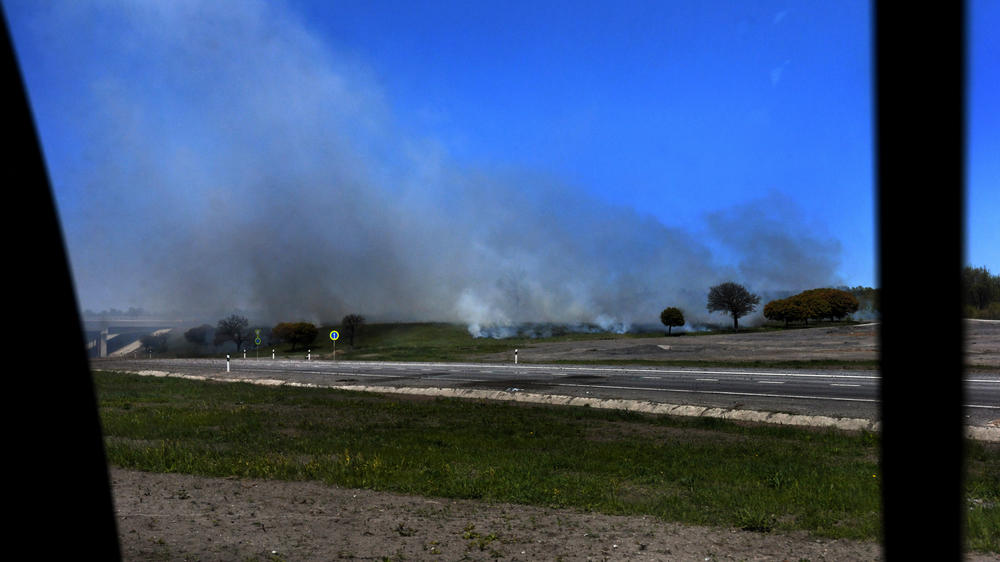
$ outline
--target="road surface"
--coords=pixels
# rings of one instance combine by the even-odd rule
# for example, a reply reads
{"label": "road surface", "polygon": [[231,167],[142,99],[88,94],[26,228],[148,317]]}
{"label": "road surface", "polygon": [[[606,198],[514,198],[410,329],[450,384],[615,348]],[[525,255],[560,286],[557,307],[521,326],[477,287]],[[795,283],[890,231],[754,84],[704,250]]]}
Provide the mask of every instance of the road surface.
{"label": "road surface", "polygon": [[[647,367],[630,367],[517,364],[370,362],[238,358],[230,361],[227,371],[226,359],[92,360],[93,369],[132,371],[151,371],[232,380],[283,382],[318,386],[381,387],[400,389],[441,388],[486,390],[608,399],[621,399],[803,415],[878,420],[879,377],[876,371]],[[1000,375],[970,373],[966,382],[966,425],[985,426],[1000,419]],[[934,404],[928,404],[927,416],[934,417]]]}

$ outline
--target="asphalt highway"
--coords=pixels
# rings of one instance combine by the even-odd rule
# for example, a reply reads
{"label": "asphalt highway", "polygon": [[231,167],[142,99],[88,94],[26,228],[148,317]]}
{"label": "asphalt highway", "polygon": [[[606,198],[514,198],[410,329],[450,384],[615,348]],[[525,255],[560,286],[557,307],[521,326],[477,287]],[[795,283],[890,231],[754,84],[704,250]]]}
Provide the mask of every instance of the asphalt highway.
{"label": "asphalt highway", "polygon": [[[233,358],[227,367],[225,359],[200,359],[92,360],[93,369],[132,371],[157,371],[217,378],[278,381],[325,386],[359,385],[397,387],[470,388],[600,398],[611,398],[804,415],[878,419],[879,375],[873,371],[742,369],[704,369],[661,367],[628,367],[519,364],[368,362],[272,359],[268,358]],[[1000,374],[972,374],[966,377],[966,424],[981,426],[1000,418]],[[933,416],[933,408],[928,408],[928,416]]]}

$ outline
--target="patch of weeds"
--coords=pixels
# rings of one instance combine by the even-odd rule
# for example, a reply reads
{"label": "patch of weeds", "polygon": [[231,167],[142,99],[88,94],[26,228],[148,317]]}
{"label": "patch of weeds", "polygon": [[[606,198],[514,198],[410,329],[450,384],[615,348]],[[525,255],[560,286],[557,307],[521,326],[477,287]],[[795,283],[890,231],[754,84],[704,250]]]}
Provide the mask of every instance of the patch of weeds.
{"label": "patch of weeds", "polygon": [[418,532],[414,529],[406,526],[401,522],[395,529],[398,534],[405,537],[412,536]]}
{"label": "patch of weeds", "polygon": [[767,514],[756,509],[744,508],[739,510],[737,517],[737,524],[741,530],[764,533],[768,533],[772,531],[776,522],[774,514]]}
{"label": "patch of weeds", "polygon": [[[475,528],[475,524],[469,524],[464,528],[463,538],[470,541],[468,545],[468,549],[476,547],[481,551],[486,551],[490,544],[498,539],[497,535],[494,533],[489,533],[488,535],[484,535],[474,530]],[[490,549],[490,554],[500,554],[491,548]]]}
{"label": "patch of weeds", "polygon": [[442,553],[439,547],[438,548],[439,542],[435,540],[424,545],[423,549],[432,555],[441,555]]}
{"label": "patch of weeds", "polygon": [[794,478],[782,470],[778,470],[768,475],[765,481],[768,487],[774,489],[781,489],[793,484],[794,482]]}

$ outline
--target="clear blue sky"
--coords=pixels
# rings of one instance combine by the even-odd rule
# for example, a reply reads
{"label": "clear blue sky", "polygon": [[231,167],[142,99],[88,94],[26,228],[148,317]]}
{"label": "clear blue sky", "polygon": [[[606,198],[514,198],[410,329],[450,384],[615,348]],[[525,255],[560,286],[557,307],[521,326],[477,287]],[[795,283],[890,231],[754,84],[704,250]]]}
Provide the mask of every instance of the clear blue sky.
{"label": "clear blue sky", "polygon": [[669,223],[700,231],[705,215],[777,191],[793,199],[807,218],[843,244],[842,275],[847,284],[874,286],[874,263],[869,16],[866,2],[825,3],[824,7],[811,2],[559,2],[485,3],[435,2],[415,9],[404,2],[383,4],[379,9],[318,3],[297,7],[332,44],[373,63],[393,107],[408,127],[441,141],[454,158],[464,161],[514,163],[556,174],[578,187],[614,203],[631,206]]}
{"label": "clear blue sky", "polygon": [[[306,221],[318,235],[356,242],[365,252],[331,253],[330,262],[405,253],[377,273],[431,285],[436,277],[415,271],[442,262],[405,244],[431,236],[441,221],[457,220],[451,235],[485,251],[493,264],[528,259],[490,273],[496,278],[517,278],[523,294],[533,295],[559,277],[543,265],[585,269],[596,280],[585,288],[568,287],[553,301],[528,296],[534,313],[551,316],[552,303],[608,311],[608,301],[645,302],[651,289],[613,297],[593,287],[604,277],[641,277],[641,267],[624,274],[608,253],[627,253],[660,235],[686,247],[649,264],[649,272],[683,279],[682,264],[705,256],[703,271],[671,286],[670,299],[729,275],[763,290],[812,288],[808,284],[876,285],[872,125],[870,15],[868,2],[463,2],[315,1],[203,3],[45,3],[5,0],[4,4],[28,82],[84,307],[142,305],[142,269],[133,270],[128,302],[116,301],[102,272],[129,265],[90,253],[100,243],[111,253],[177,252],[192,241],[172,240],[171,224],[189,230],[219,217],[212,206],[260,190],[237,186],[265,177],[328,178],[332,184],[310,204],[356,231]],[[1000,120],[998,76],[1000,1],[972,1],[967,261],[1000,274]],[[475,274],[457,272],[458,311],[484,308],[509,318]],[[494,225],[512,225],[546,239],[544,252],[515,246],[516,236],[479,235]],[[573,237],[566,234],[589,228],[577,215],[651,223],[633,231],[619,225]],[[401,224],[399,233],[370,233],[370,216]],[[134,232],[149,243],[136,247],[110,238],[109,232]],[[232,251],[187,256],[183,262],[218,263]],[[469,186],[498,185],[492,197],[458,195]],[[336,276],[342,294],[369,278]],[[112,167],[101,157],[113,149],[130,163]],[[380,195],[355,199],[346,185]],[[801,272],[802,278],[763,272],[782,268]],[[269,240],[286,238],[281,228],[265,228]],[[261,266],[249,272],[264,284],[269,273]],[[445,252],[468,267],[462,249]],[[243,39],[256,45],[251,52],[235,48]],[[357,289],[355,299],[378,299]],[[302,224],[290,209],[288,224]]]}

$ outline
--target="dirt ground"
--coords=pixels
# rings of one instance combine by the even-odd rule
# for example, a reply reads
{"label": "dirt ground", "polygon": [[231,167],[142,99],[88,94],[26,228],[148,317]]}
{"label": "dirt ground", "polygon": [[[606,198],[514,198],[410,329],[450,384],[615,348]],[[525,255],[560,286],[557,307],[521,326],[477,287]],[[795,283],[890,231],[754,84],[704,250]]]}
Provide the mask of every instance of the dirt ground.
{"label": "dirt ground", "polygon": [[[812,538],[803,533],[758,533],[732,529],[685,526],[645,517],[611,516],[546,508],[411,496],[365,490],[343,489],[310,482],[295,483],[135,472],[111,467],[110,473],[124,561],[166,560],[237,561],[420,560],[679,560],[683,561],[738,560],[880,560],[881,554],[877,543]],[[520,350],[530,360],[661,357],[665,354],[692,359],[727,357],[735,359],[831,358],[876,359],[876,325],[774,333],[558,343]],[[971,323],[967,334],[969,363],[1000,368],[1000,323]],[[968,554],[967,561],[999,560],[996,556]]]}
{"label": "dirt ground", "polygon": [[[820,360],[873,361],[878,359],[878,323],[847,326],[820,327],[812,329],[795,329],[781,331],[707,335],[680,335],[645,338],[544,343],[526,346],[518,350],[519,360],[530,362],[627,359],[632,360],[751,361]],[[1000,321],[968,321],[966,325],[966,365],[1000,369]],[[929,329],[927,345],[933,345],[933,330]],[[497,360],[509,360],[508,355],[498,355]]]}
{"label": "dirt ground", "polygon": [[[212,561],[451,560],[682,561],[862,561],[882,559],[877,543],[812,538],[804,533],[759,533],[733,529],[687,526],[640,516],[613,516],[547,508],[423,497],[326,486],[310,482],[282,482],[145,473],[111,468],[111,475],[123,561],[185,560]],[[965,560],[971,562],[997,561],[994,555],[967,553]]]}
{"label": "dirt ground", "polygon": [[685,526],[643,517],[612,516],[524,506],[422,497],[331,487],[320,484],[205,478],[171,474],[150,474],[114,469],[111,473],[124,560],[280,560],[323,561],[343,559],[372,560],[752,560],[878,560],[880,555],[876,543],[814,539],[802,534],[763,534],[736,530]]}

